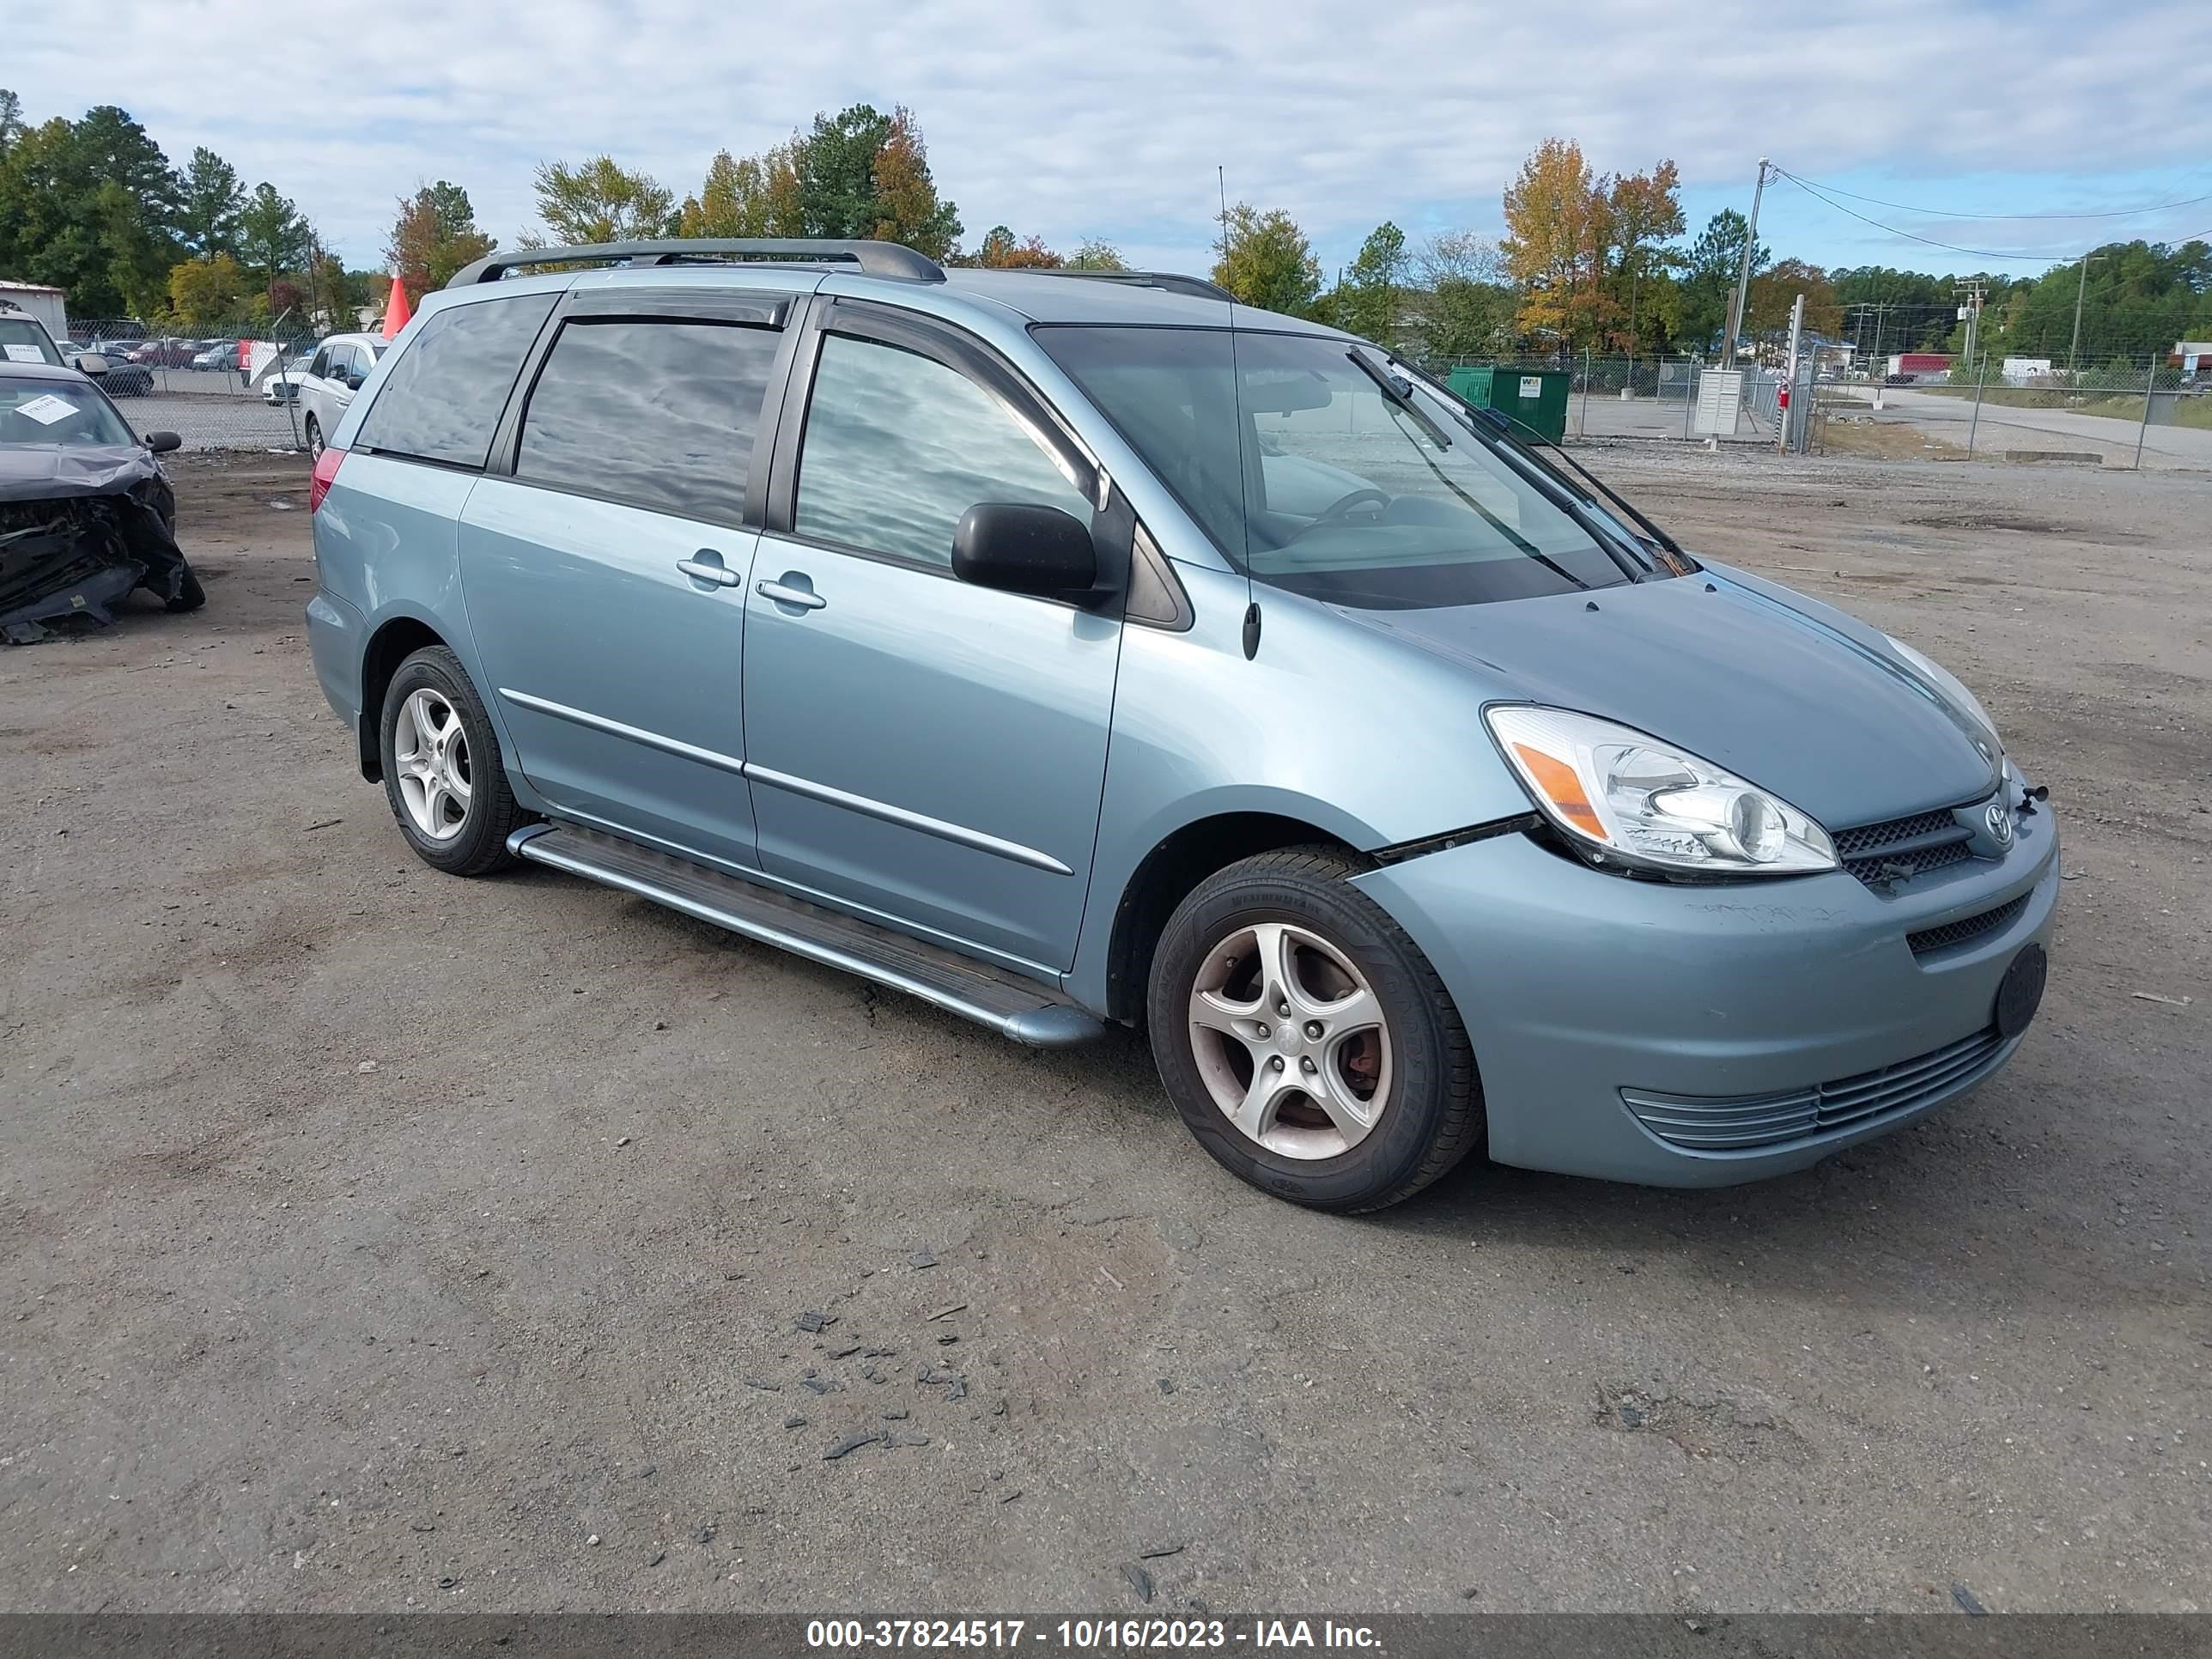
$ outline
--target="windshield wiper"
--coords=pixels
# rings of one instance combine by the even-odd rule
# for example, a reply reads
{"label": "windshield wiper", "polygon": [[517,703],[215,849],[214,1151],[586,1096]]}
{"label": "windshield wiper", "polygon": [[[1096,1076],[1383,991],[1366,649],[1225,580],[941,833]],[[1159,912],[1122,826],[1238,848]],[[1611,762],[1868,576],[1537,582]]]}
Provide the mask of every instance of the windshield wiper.
{"label": "windshield wiper", "polygon": [[1661,551],[1675,574],[1687,575],[1692,567],[1685,550],[1662,529],[1603,482],[1550,437],[1517,417],[1498,409],[1468,405],[1498,427],[1504,436],[1527,451],[1540,446],[1553,453],[1633,522]]}
{"label": "windshield wiper", "polygon": [[1357,350],[1348,350],[1346,356],[1376,384],[1388,401],[1413,417],[1439,449],[1449,450],[1452,441],[1442,428],[1413,398],[1410,385],[1366,359]]}

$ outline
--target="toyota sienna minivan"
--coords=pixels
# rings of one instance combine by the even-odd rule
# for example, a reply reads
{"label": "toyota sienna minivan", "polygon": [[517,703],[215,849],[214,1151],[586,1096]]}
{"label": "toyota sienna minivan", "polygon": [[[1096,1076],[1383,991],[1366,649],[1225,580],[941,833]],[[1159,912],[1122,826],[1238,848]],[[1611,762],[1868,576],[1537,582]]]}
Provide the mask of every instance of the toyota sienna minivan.
{"label": "toyota sienna minivan", "polygon": [[1973,695],[1927,656],[1824,604],[1688,552],[1613,494],[1382,347],[1173,276],[951,269],[888,243],[685,241],[518,252],[479,261],[427,301],[328,433],[311,489],[320,586],[307,610],[318,676],[415,853],[438,870],[475,877],[533,860],[902,991],[1031,1045],[1075,1044],[1116,1024],[1146,1030],[1168,1094],[1206,1151],[1243,1179],[1298,1204],[1353,1212],[1404,1200],[1472,1152],[1532,1169],[1689,1187],[1788,1172],[1919,1117],[2003,1066],[2039,1004],[2057,884],[2057,826]]}

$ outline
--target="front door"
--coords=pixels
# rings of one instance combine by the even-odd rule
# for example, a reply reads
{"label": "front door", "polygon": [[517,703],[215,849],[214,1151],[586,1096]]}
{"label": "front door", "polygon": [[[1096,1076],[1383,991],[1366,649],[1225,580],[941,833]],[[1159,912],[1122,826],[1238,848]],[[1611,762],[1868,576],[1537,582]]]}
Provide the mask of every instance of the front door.
{"label": "front door", "polygon": [[757,537],[744,520],[753,438],[781,336],[775,327],[713,316],[583,314],[564,314],[521,412],[512,477],[485,476],[470,496],[459,531],[464,596],[474,642],[522,774],[561,814],[726,864],[752,866],[754,849],[742,703],[745,584]]}
{"label": "front door", "polygon": [[915,929],[1033,968],[1062,971],[1072,963],[1094,852],[1120,641],[1118,617],[962,583],[950,569],[954,528],[968,507],[984,501],[1042,501],[1091,521],[1088,467],[1030,392],[966,337],[910,318],[840,301],[793,373],[812,376],[793,477],[786,441],[779,438],[776,481],[746,595],[747,750],[763,870]]}

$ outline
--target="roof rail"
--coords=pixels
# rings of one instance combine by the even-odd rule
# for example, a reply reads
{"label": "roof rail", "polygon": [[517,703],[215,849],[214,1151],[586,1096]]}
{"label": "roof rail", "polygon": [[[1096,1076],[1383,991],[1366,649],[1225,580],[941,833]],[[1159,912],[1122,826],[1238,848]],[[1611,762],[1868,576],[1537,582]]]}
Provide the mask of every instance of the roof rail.
{"label": "roof rail", "polygon": [[945,273],[939,263],[903,245],[876,240],[797,239],[679,239],[625,241],[576,246],[518,248],[495,252],[465,267],[449,280],[447,288],[462,288],[500,279],[514,268],[543,264],[623,261],[633,266],[667,265],[718,257],[765,257],[806,261],[848,260],[867,275],[928,283],[944,283]]}
{"label": "roof rail", "polygon": [[1210,281],[1184,274],[1157,271],[1087,270],[1063,267],[1032,267],[1029,273],[1118,283],[1128,285],[1150,287],[1194,297],[1240,304],[1232,292]]}

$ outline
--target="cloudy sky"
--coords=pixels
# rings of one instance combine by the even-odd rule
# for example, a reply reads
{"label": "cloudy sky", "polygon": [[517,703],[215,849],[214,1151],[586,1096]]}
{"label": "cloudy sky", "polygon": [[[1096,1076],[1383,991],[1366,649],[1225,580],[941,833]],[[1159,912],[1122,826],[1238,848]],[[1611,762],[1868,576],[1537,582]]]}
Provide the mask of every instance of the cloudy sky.
{"label": "cloudy sky", "polygon": [[687,193],[715,150],[764,149],[825,107],[905,102],[919,115],[940,189],[957,203],[971,242],[998,221],[1061,246],[1103,234],[1141,264],[1202,269],[1224,167],[1230,198],[1291,210],[1331,268],[1385,216],[1409,231],[1498,230],[1500,191],[1530,149],[1552,134],[1576,138],[1598,168],[1628,171],[1674,157],[1693,228],[1719,206],[1747,207],[1758,157],[1767,155],[1869,220],[1981,252],[1960,254],[1857,221],[1785,180],[1767,191],[1762,240],[1814,262],[2029,271],[2106,239],[2212,232],[2212,0],[1803,0],[1356,4],[1339,0],[1127,0],[1079,6],[979,0],[446,0],[444,4],[316,0],[17,0],[0,70],[33,119],[119,101],[179,161],[204,143],[294,198],[353,264],[376,264],[396,197],[437,177],[465,185],[486,228],[506,240],[532,221],[533,164],[605,151]]}

